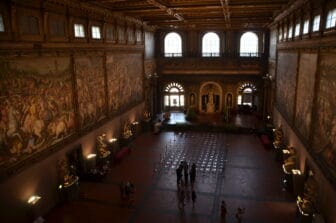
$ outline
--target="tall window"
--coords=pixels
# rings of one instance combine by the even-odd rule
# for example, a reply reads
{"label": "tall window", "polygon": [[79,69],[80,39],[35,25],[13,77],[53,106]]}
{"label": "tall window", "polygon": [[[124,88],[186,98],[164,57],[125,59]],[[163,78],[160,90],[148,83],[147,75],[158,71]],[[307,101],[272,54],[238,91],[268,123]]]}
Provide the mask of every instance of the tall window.
{"label": "tall window", "polygon": [[304,21],[303,32],[303,34],[307,34],[309,30],[309,20],[308,19]]}
{"label": "tall window", "polygon": [[298,22],[295,27],[295,36],[299,36],[300,34],[300,22]]}
{"label": "tall window", "polygon": [[92,37],[94,39],[101,39],[100,27],[98,26],[93,26],[91,27]]}
{"label": "tall window", "polygon": [[314,32],[319,31],[320,25],[320,15],[316,15],[313,20],[313,24],[312,31]]}
{"label": "tall window", "polygon": [[258,55],[258,38],[256,34],[252,32],[247,32],[243,34],[240,39],[240,56],[255,57],[259,56]]}
{"label": "tall window", "polygon": [[336,25],[336,8],[331,10],[328,13],[326,21],[326,26],[327,30],[329,28],[335,27]]}
{"label": "tall window", "polygon": [[3,19],[2,15],[0,13],[0,32],[4,32],[5,30]]}
{"label": "tall window", "polygon": [[84,25],[82,24],[74,24],[74,31],[75,37],[85,37]]}
{"label": "tall window", "polygon": [[182,41],[180,35],[174,32],[170,32],[172,33],[167,34],[164,40],[164,49],[165,57],[181,57],[182,55]]}
{"label": "tall window", "polygon": [[209,32],[205,34],[202,39],[202,56],[205,57],[218,57],[220,54],[220,39],[218,35],[216,33],[212,32]]}
{"label": "tall window", "polygon": [[293,32],[293,28],[291,25],[288,30],[288,38],[292,38]]}
{"label": "tall window", "polygon": [[166,111],[169,110],[179,110],[183,109],[185,103],[184,102],[184,90],[182,86],[178,83],[174,82],[172,82],[165,87],[164,92],[164,108]]}
{"label": "tall window", "polygon": [[283,33],[283,39],[287,39],[287,26],[285,23]]}

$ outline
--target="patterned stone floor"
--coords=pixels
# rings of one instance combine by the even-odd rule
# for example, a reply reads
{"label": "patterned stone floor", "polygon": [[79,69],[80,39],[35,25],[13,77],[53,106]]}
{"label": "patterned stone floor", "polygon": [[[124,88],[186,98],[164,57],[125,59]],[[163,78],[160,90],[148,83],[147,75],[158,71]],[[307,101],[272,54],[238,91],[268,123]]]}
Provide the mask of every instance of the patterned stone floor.
{"label": "patterned stone floor", "polygon": [[[223,222],[220,216],[220,204],[222,200],[226,201],[228,212],[226,219],[226,223],[236,223],[235,214],[238,207],[246,208],[243,218],[243,223],[294,223],[296,208],[294,199],[291,194],[283,190],[281,180],[283,176],[279,163],[274,161],[274,154],[270,151],[263,148],[258,137],[254,135],[245,135],[210,132],[164,132],[158,135],[147,133],[141,135],[134,140],[132,152],[120,164],[113,166],[111,171],[102,182],[80,182],[80,198],[59,206],[52,210],[45,218],[47,222],[111,222],[121,223],[125,222],[148,223],[156,222],[171,223],[176,222],[207,223]],[[176,168],[183,159],[190,163],[195,162],[197,166],[197,177],[193,189],[190,184],[182,186],[186,193],[186,206],[182,209],[178,206],[178,188],[176,182]],[[129,206],[120,196],[119,183],[128,180],[135,184],[136,188],[134,199],[134,205]],[[197,197],[195,207],[192,207],[191,196],[191,190],[195,190]]]}

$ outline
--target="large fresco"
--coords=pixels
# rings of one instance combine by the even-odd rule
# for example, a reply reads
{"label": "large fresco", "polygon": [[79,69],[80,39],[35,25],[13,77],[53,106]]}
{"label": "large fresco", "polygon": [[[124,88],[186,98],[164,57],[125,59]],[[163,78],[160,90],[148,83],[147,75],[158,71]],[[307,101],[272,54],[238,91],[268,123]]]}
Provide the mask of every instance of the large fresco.
{"label": "large fresco", "polygon": [[283,52],[279,52],[278,58],[277,73],[276,81],[277,81],[276,97],[276,101],[278,109],[288,118],[291,123],[293,122],[294,109],[295,97],[296,82],[297,64],[297,53]]}
{"label": "large fresco", "polygon": [[320,66],[320,77],[319,88],[317,96],[317,105],[316,103],[317,115],[313,118],[314,124],[313,145],[313,155],[317,156],[321,166],[334,183],[336,182],[336,97],[334,91],[336,88],[336,52],[321,53]]}
{"label": "large fresco", "polygon": [[78,99],[78,103],[79,123],[81,128],[85,128],[91,126],[106,117],[105,104],[105,85],[104,76],[103,61],[103,57],[95,56],[75,57],[75,70],[77,91]]}
{"label": "large fresco", "polygon": [[4,60],[0,61],[0,165],[7,165],[17,162],[45,149],[70,136],[75,132],[75,115],[73,105],[73,96],[70,67],[70,58],[66,57],[36,57],[34,58],[15,58],[15,60]]}
{"label": "large fresco", "polygon": [[111,54],[107,56],[106,66],[107,72],[108,100],[109,100],[108,104],[109,112],[116,112],[121,111],[134,103],[139,102],[143,99],[143,75],[142,54]]}
{"label": "large fresco", "polygon": [[315,80],[315,76],[317,64],[317,53],[304,53],[300,55],[300,59],[298,79],[297,94],[297,98],[295,118],[295,126],[299,131],[306,141],[308,141],[310,134],[310,130],[312,115],[312,108],[314,93]]}

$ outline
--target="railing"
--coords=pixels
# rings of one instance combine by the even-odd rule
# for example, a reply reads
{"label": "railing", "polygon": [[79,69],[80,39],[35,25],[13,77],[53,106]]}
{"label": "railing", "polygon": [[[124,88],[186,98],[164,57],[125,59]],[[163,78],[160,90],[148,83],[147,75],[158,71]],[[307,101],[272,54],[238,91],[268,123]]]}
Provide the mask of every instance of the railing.
{"label": "railing", "polygon": [[219,53],[214,53],[208,52],[210,53],[204,52],[202,53],[202,57],[220,57],[220,53],[218,52]]}
{"label": "railing", "polygon": [[182,53],[166,53],[165,52],[164,57],[182,57]]}
{"label": "railing", "polygon": [[261,57],[261,54],[259,53],[254,53],[242,52],[241,54],[240,52],[240,57]]}
{"label": "railing", "polygon": [[249,52],[235,53],[221,53],[205,52],[200,55],[201,54],[187,53],[184,54],[180,53],[166,53],[162,54],[162,57],[165,58],[176,58],[174,57],[183,58],[245,58],[253,58],[258,59],[262,58],[266,56],[266,54],[262,53]]}

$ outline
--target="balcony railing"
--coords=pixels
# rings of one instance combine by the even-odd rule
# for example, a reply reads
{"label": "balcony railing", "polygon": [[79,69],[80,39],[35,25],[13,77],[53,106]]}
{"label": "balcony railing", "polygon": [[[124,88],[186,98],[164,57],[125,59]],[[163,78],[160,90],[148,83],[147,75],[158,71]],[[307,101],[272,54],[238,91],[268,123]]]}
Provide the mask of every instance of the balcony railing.
{"label": "balcony railing", "polygon": [[266,54],[262,53],[249,52],[237,53],[215,53],[207,52],[202,54],[188,53],[183,54],[181,53],[164,53],[162,56],[162,57],[167,58],[176,58],[174,57],[181,58],[236,58],[249,59],[247,58],[254,59],[252,58],[258,59],[262,58],[266,56]]}
{"label": "balcony railing", "polygon": [[182,53],[166,53],[165,52],[164,57],[182,57]]}

